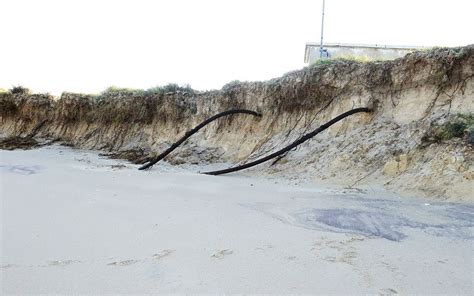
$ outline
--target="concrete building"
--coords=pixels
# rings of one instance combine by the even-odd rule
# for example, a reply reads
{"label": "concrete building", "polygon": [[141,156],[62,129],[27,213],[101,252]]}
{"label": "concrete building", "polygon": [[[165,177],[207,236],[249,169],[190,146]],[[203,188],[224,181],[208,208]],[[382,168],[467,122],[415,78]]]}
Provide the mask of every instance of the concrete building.
{"label": "concrete building", "polygon": [[[369,60],[388,60],[402,57],[408,53],[417,50],[429,48],[427,47],[404,46],[382,45],[351,44],[336,43],[326,43],[323,48],[323,58],[352,57],[357,57],[366,58]],[[304,59],[305,63],[311,64],[320,59],[320,43],[307,43],[305,49],[305,57]]]}

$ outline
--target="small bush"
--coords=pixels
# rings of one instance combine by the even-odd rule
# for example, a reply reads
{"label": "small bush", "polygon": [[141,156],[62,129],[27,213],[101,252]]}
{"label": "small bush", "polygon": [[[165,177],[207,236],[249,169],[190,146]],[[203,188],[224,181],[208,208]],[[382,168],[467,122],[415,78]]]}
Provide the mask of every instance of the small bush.
{"label": "small bush", "polygon": [[181,92],[194,93],[194,90],[188,85],[181,86],[177,84],[172,83],[162,86],[157,86],[150,88],[148,88],[145,92],[145,93],[150,94],[159,94],[172,93]]}
{"label": "small bush", "polygon": [[470,144],[474,144],[474,114],[457,114],[445,123],[440,125],[434,125],[427,133],[422,140],[423,142],[432,143],[438,143],[456,138],[464,138]]}
{"label": "small bush", "polygon": [[165,92],[163,88],[164,87],[158,86],[154,86],[156,87],[149,88],[146,90],[144,91],[148,94],[161,94]]}
{"label": "small bush", "polygon": [[474,114],[471,113],[467,114],[461,114],[463,113],[457,115],[458,119],[466,123],[467,127],[472,129],[473,127],[474,129]]}
{"label": "small bush", "polygon": [[474,114],[470,113],[472,114],[459,114],[458,116],[466,125],[464,132],[466,135],[466,140],[469,144],[474,145]]}
{"label": "small bush", "polygon": [[11,92],[9,93],[16,94],[30,94],[30,90],[29,89],[22,86],[16,86],[12,87],[9,91]]}
{"label": "small bush", "polygon": [[192,93],[195,91],[188,85],[180,86],[180,85],[172,83],[164,86],[162,88],[165,93],[172,92],[188,92]]}
{"label": "small bush", "polygon": [[445,129],[449,138],[460,138],[464,135],[464,131],[467,129],[467,125],[465,122],[461,122],[460,121],[456,122],[450,123],[447,124]]}
{"label": "small bush", "polygon": [[115,87],[117,86],[113,86],[109,87],[100,94],[103,95],[113,95],[111,96],[118,95],[137,95],[144,94],[144,90],[140,89],[125,88]]}

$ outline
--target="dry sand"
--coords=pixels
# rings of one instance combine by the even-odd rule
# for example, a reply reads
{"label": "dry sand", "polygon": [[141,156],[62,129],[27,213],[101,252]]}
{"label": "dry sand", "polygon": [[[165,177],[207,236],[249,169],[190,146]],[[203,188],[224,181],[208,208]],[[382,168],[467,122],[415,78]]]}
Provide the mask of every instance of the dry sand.
{"label": "dry sand", "polygon": [[196,174],[204,167],[190,166],[174,167],[162,162],[146,172],[136,170],[137,166],[120,161],[101,158],[97,153],[57,146],[51,146],[28,151],[0,151],[1,195],[1,289],[3,294],[48,293],[70,294],[87,293],[101,294],[110,293],[322,293],[432,294],[436,293],[469,294],[473,291],[473,253],[474,205],[470,203],[450,203],[418,198],[401,198],[382,191],[362,191],[339,188],[323,188],[314,184],[295,185],[284,180],[267,180],[240,174],[217,177]]}

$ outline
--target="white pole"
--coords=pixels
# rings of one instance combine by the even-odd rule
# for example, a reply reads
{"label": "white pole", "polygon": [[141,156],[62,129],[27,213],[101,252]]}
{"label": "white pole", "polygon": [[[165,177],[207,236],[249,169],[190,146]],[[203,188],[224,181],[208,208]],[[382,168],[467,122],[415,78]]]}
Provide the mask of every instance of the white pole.
{"label": "white pole", "polygon": [[321,33],[320,50],[320,59],[322,59],[323,53],[323,36],[324,20],[325,4],[325,0],[323,0],[322,17],[321,29]]}

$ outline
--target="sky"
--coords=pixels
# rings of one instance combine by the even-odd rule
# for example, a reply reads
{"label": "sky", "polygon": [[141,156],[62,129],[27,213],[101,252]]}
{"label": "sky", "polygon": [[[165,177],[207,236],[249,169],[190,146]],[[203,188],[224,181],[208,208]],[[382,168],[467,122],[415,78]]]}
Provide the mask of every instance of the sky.
{"label": "sky", "polygon": [[[38,92],[49,92],[58,96],[62,91],[98,93],[110,86],[134,88],[147,88],[171,83],[188,84],[199,90],[218,89],[228,82],[236,80],[247,81],[270,79],[304,66],[304,51],[306,42],[320,42],[322,0],[290,0],[286,1],[244,0],[162,0],[110,0],[0,0],[0,35],[0,89],[21,85]],[[460,46],[474,43],[474,1],[466,0],[437,1],[421,0],[325,0],[324,41],[334,43],[353,43],[420,46]]]}

